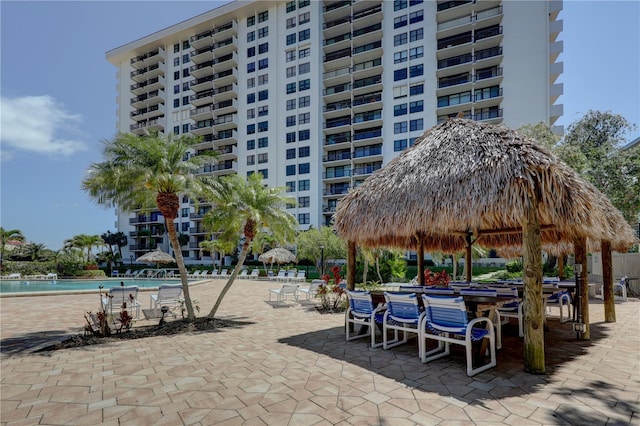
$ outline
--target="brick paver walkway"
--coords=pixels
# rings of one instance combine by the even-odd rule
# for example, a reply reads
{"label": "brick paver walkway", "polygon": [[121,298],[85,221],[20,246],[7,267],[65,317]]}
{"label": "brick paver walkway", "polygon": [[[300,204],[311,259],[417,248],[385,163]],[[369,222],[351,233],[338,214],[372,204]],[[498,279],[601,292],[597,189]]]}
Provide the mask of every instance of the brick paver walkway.
{"label": "brick paver walkway", "polygon": [[[522,340],[515,336],[515,326],[506,329],[502,350],[498,351],[498,366],[473,378],[466,377],[464,355],[458,348],[450,358],[423,364],[418,360],[416,342],[387,351],[368,349],[365,340],[344,342],[343,314],[320,314],[310,304],[268,302],[268,289],[278,285],[269,282],[237,281],[220,308],[219,316],[239,321],[238,327],[134,340],[35,354],[32,350],[82,330],[84,312],[98,308],[98,296],[90,294],[2,298],[0,302],[1,349],[0,424],[5,425],[121,424],[142,425],[461,425],[469,424],[570,425],[640,424],[640,301],[636,298],[617,305],[617,323],[603,323],[603,304],[593,300],[590,306],[592,341],[577,341],[570,325],[551,320],[546,339],[546,376],[524,373]],[[192,292],[206,315],[223,284],[221,280],[194,286]],[[148,293],[141,293],[141,302],[148,307]]]}

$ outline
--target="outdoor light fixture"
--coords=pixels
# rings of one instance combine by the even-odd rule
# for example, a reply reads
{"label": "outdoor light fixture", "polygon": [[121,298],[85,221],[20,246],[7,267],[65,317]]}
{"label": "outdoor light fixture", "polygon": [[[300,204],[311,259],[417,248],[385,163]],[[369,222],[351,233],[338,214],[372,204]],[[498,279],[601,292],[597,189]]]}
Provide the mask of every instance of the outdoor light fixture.
{"label": "outdoor light fixture", "polygon": [[581,295],[582,291],[581,288],[582,284],[581,282],[582,264],[576,263],[574,266],[575,280],[576,284],[575,289],[575,293],[574,318],[573,329],[577,334],[577,338],[580,339],[580,335],[586,332],[586,326],[583,322],[583,319],[581,309]]}
{"label": "outdoor light fixture", "polygon": [[133,255],[130,255],[130,266],[132,266],[133,259]]}

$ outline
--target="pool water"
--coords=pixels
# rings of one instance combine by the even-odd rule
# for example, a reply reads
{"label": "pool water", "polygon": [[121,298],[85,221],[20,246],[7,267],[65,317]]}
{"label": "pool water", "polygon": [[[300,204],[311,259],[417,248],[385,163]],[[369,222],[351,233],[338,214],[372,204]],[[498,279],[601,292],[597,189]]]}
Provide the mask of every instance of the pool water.
{"label": "pool water", "polygon": [[33,280],[24,279],[20,280],[4,280],[0,281],[0,294],[5,293],[28,293],[43,292],[66,291],[98,290],[100,286],[107,290],[112,287],[120,286],[121,281],[126,286],[137,286],[141,288],[157,288],[159,285],[169,283],[180,283],[180,280],[174,280],[120,279],[94,280],[58,279],[60,280]]}

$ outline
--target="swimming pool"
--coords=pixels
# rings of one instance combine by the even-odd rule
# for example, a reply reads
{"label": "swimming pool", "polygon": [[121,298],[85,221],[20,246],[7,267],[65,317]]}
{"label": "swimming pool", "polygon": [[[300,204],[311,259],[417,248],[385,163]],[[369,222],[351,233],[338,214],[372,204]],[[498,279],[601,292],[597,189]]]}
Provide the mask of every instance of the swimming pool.
{"label": "swimming pool", "polygon": [[141,288],[157,288],[159,285],[167,283],[180,283],[180,280],[170,280],[122,279],[89,280],[73,279],[43,280],[33,280],[24,279],[20,280],[4,280],[0,281],[0,294],[7,293],[27,293],[46,292],[69,291],[75,291],[98,290],[99,286],[103,286],[107,290],[112,287],[120,286],[121,281],[126,286],[137,286]]}

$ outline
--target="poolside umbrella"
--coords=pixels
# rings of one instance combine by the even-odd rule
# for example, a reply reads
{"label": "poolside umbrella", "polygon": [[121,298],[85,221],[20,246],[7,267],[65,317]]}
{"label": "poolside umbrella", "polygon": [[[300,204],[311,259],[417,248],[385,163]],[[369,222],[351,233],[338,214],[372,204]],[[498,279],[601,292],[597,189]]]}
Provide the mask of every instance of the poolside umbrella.
{"label": "poolside umbrella", "polygon": [[160,263],[171,263],[176,261],[170,254],[164,252],[159,249],[156,250],[143,255],[136,259],[137,262],[156,263],[156,268],[158,269]]}
{"label": "poolside umbrella", "polygon": [[260,255],[258,259],[262,262],[271,264],[276,263],[280,264],[283,263],[296,262],[296,257],[293,253],[286,249],[278,247],[270,250]]}

